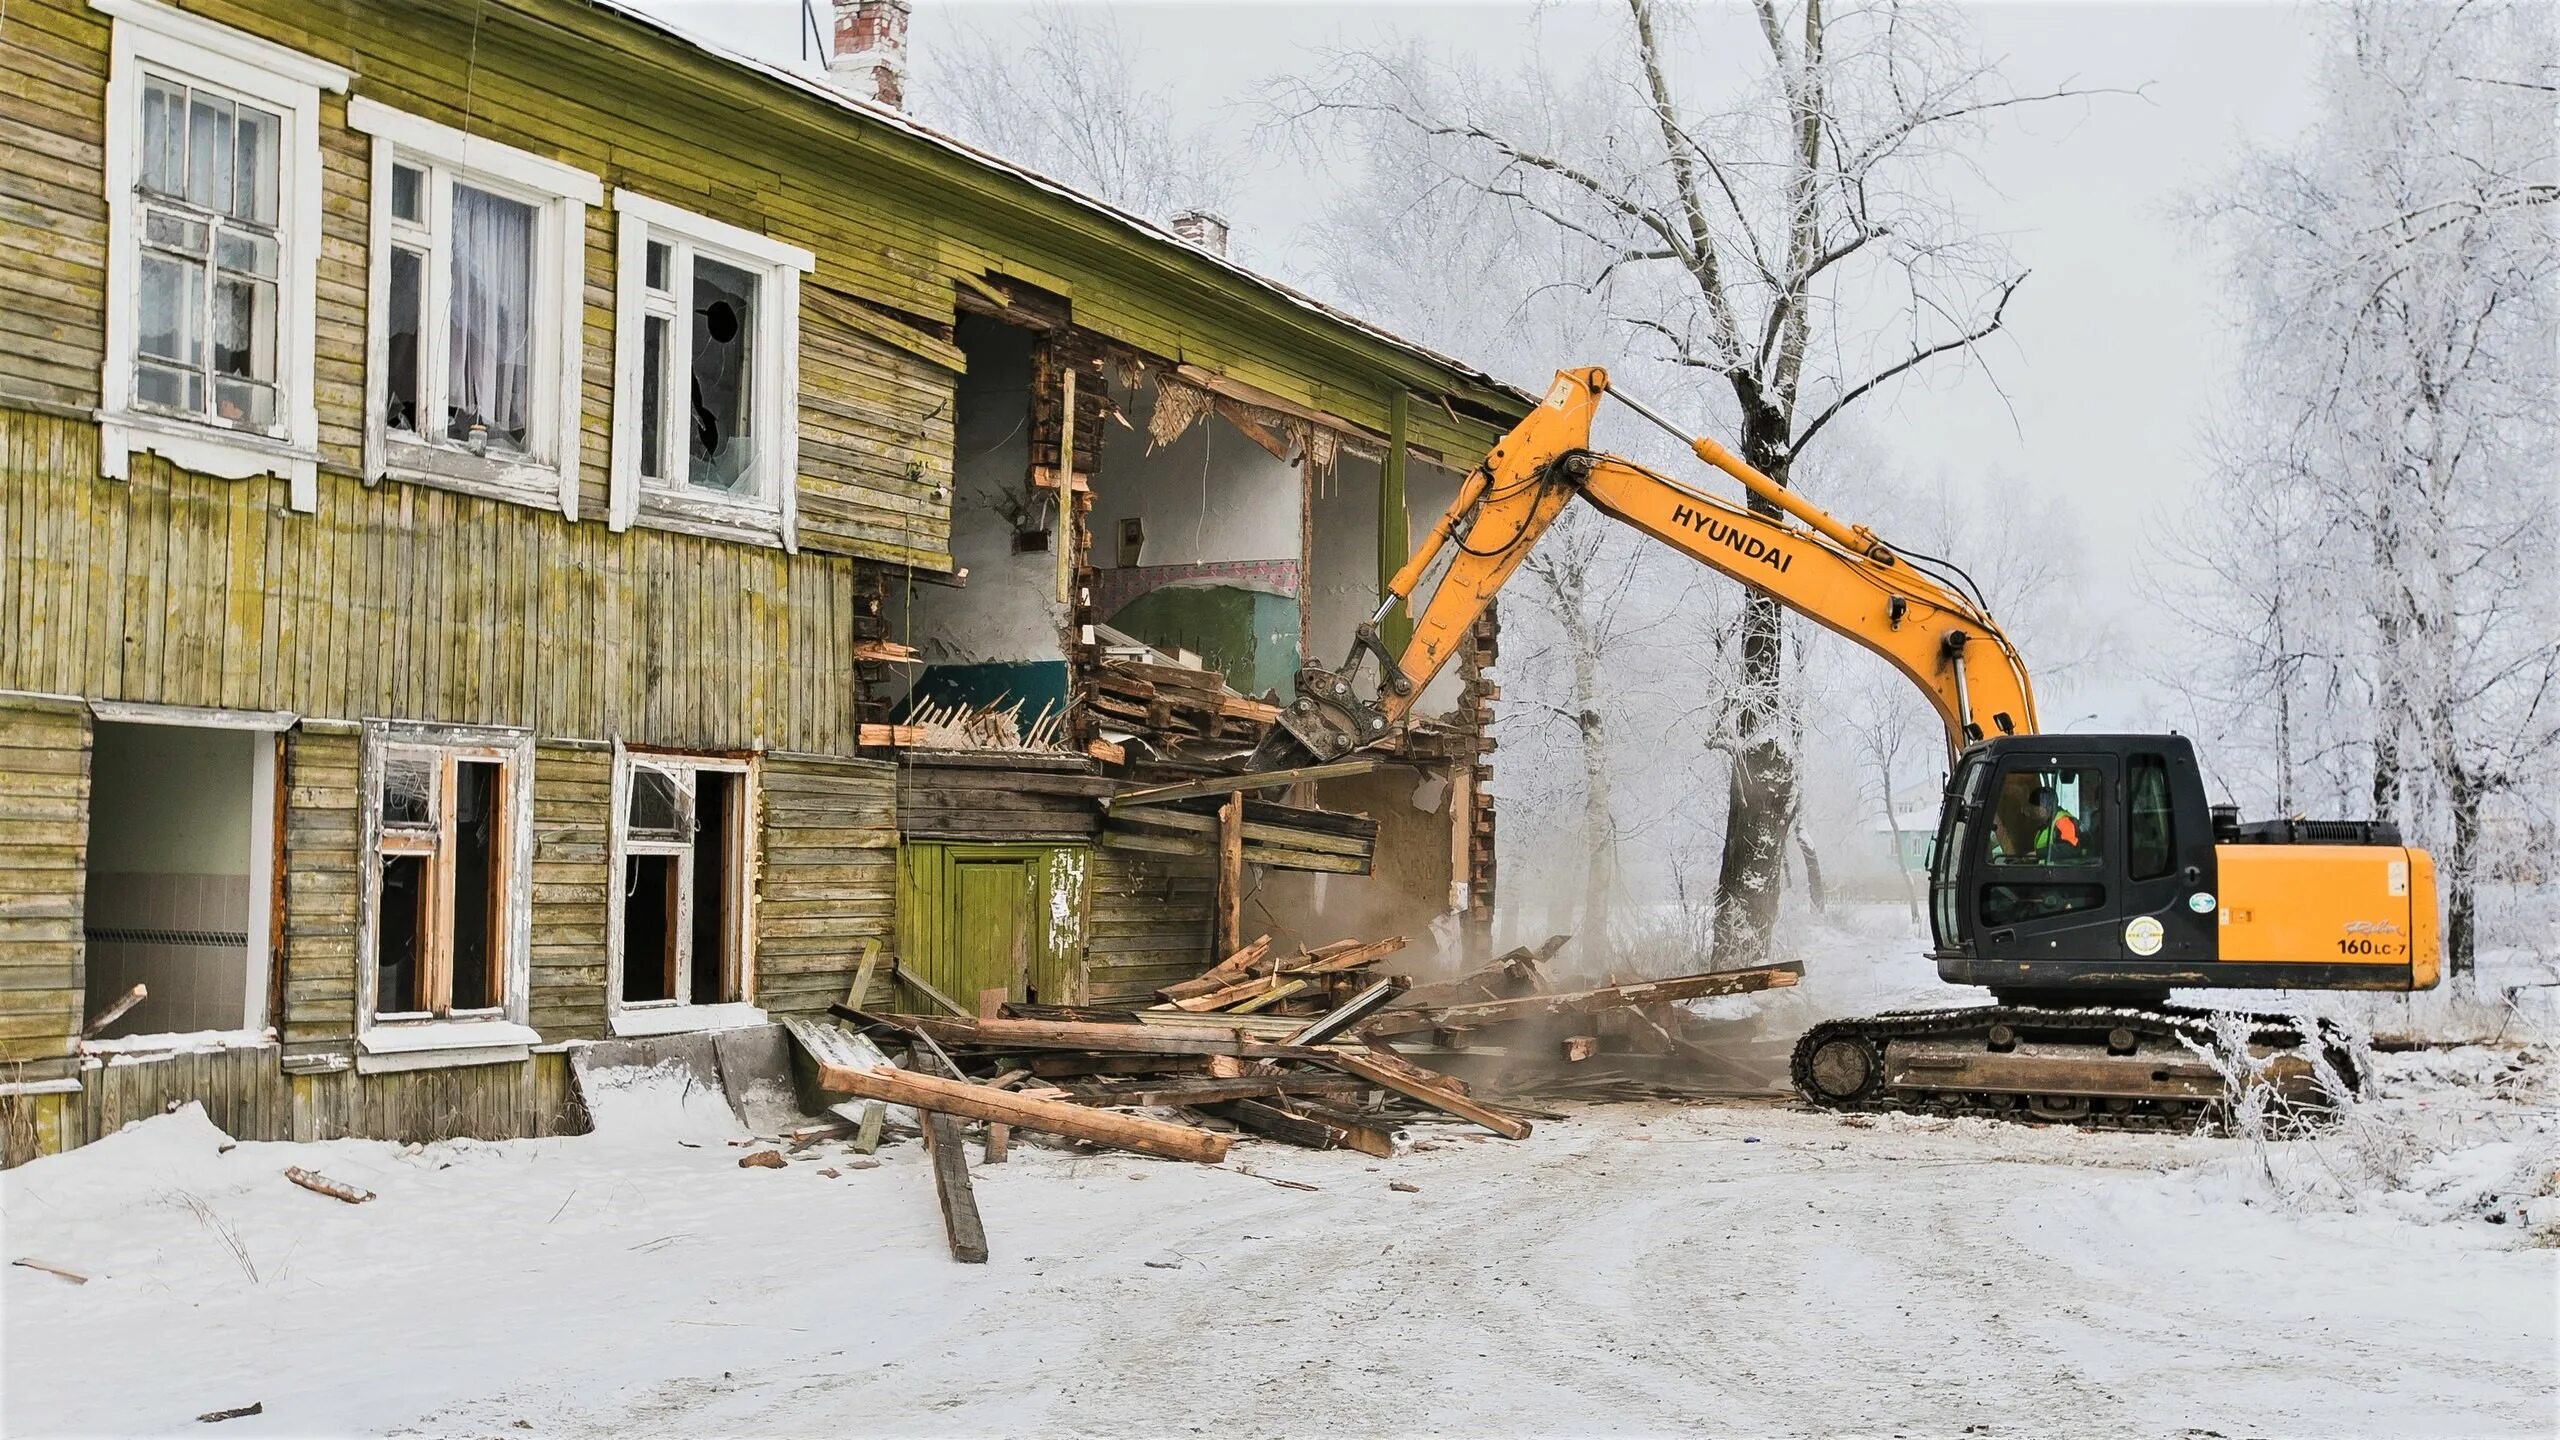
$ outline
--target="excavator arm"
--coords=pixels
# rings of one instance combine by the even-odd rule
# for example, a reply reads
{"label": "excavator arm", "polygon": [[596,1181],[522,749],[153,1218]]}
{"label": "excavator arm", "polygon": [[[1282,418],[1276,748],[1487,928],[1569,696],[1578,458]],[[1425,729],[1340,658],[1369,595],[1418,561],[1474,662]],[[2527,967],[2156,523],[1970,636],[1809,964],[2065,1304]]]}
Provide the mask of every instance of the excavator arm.
{"label": "excavator arm", "polygon": [[[1920,557],[1898,554],[1863,526],[1844,525],[1709,439],[1681,436],[1702,461],[1739,481],[1762,508],[1733,503],[1588,446],[1594,414],[1609,385],[1605,370],[1562,371],[1542,403],[1495,446],[1399,571],[1338,672],[1311,666],[1298,675],[1298,697],[1279,719],[1282,729],[1318,759],[1331,759],[1392,734],[1547,528],[1575,497],[1884,657],[1924,692],[1945,725],[1951,754],[1980,739],[2036,730],[2032,689],[2017,651],[1959,579]],[[1408,604],[1435,562],[1453,545],[1456,552],[1422,608],[1402,656],[1390,654],[1377,626],[1398,604]],[[1364,654],[1377,659],[1381,674],[1374,699],[1358,698],[1352,682]],[[1676,436],[1677,428],[1627,396],[1617,397]]]}

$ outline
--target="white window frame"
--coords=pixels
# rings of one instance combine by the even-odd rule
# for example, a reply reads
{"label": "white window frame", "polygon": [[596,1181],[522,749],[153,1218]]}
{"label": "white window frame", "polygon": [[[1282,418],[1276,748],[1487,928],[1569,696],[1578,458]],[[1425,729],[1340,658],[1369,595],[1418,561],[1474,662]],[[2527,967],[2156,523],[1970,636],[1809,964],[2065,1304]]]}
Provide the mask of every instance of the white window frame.
{"label": "white window frame", "polygon": [[[100,393],[101,469],[106,478],[128,480],[134,453],[153,453],[190,469],[231,480],[271,476],[287,479],[291,508],[306,513],[316,508],[319,449],[314,374],[317,257],[322,244],[321,90],[343,94],[351,80],[347,69],[152,0],[89,0],[91,9],[112,19],[104,162],[109,231],[105,349]],[[141,102],[146,68],[250,100],[282,116],[278,184],[277,432],[271,434],[137,408],[134,400],[136,352],[139,335]]]}
{"label": "white window frame", "polygon": [[[359,763],[359,913],[356,957],[358,1069],[366,1073],[447,1065],[501,1063],[525,1059],[541,1038],[528,1024],[533,836],[534,738],[528,730],[438,726],[371,720],[364,722]],[[507,897],[498,964],[503,986],[501,1005],[448,1017],[379,1015],[378,960],[385,830],[381,802],[385,763],[391,752],[423,749],[440,753],[447,775],[455,758],[497,762],[504,767],[505,891]]]}
{"label": "white window frame", "polygon": [[[614,402],[609,526],[619,532],[637,523],[796,550],[799,275],[815,270],[811,251],[623,189],[616,189],[617,259]],[[760,282],[752,391],[756,433],[772,439],[761,465],[757,497],[751,500],[713,495],[681,483],[650,483],[641,476],[643,330],[653,306],[646,282],[647,250],[653,241],[675,246],[673,294],[690,293],[690,256],[699,253],[755,274]],[[679,323],[672,330],[680,346],[691,325]]]}
{"label": "white window frame", "polygon": [[[760,869],[758,772],[754,757],[634,749],[616,741],[611,791],[606,986],[609,1029],[616,1037],[731,1028],[766,1023],[766,1013],[755,1004],[757,972],[756,876]],[[640,767],[689,772],[712,771],[735,775],[739,786],[729,840],[737,862],[731,876],[733,941],[738,955],[739,1000],[702,1003],[690,998],[690,918],[691,867],[683,867],[679,931],[678,996],[665,1001],[627,1002],[623,999],[625,960],[624,887],[632,855],[687,853],[691,843],[632,838],[628,824],[634,773]]]}
{"label": "white window frame", "polygon": [[[372,137],[368,281],[364,469],[369,484],[386,478],[441,486],[497,499],[557,509],[570,521],[578,518],[583,348],[585,211],[602,203],[601,181],[589,172],[356,96],[347,103],[349,128]],[[432,244],[425,267],[418,371],[422,405],[443,383],[444,334],[449,323],[447,224],[452,182],[459,182],[530,205],[538,214],[533,269],[536,311],[531,453],[522,457],[472,454],[465,446],[436,437],[395,434],[387,427],[390,251],[397,229],[391,206],[394,169],[402,165],[425,169]]]}

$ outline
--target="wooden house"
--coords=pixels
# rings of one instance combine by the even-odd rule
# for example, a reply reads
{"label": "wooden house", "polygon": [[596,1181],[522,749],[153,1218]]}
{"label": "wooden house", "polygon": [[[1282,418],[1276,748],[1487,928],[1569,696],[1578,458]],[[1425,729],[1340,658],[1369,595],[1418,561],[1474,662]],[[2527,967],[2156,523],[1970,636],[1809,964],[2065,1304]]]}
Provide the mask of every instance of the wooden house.
{"label": "wooden house", "polygon": [[[1114,663],[1223,664],[1234,711],[1370,609],[1414,509],[1435,508],[1527,397],[1228,264],[1206,230],[1174,235],[934,134],[894,109],[896,0],[840,1],[842,25],[870,36],[833,79],[731,55],[610,0],[491,0],[471,6],[269,0],[10,0],[0,15],[0,1098],[11,1157],[69,1146],[186,1098],[243,1138],[540,1134],[579,1126],[564,1046],[758,1023],[843,999],[864,939],[893,943],[960,986],[1003,957],[1011,989],[1074,1002],[1140,993],[1211,958],[1210,864],[1178,834],[1113,842],[1096,800],[1132,777],[1199,772],[1175,713],[1107,711]],[[1273,870],[1265,909],[1339,934],[1482,912],[1492,876],[1481,650],[1444,686],[1440,723],[1382,769],[1301,798],[1375,820],[1377,879]],[[1051,702],[1040,739],[925,753],[916,715],[989,713],[1004,696]]]}

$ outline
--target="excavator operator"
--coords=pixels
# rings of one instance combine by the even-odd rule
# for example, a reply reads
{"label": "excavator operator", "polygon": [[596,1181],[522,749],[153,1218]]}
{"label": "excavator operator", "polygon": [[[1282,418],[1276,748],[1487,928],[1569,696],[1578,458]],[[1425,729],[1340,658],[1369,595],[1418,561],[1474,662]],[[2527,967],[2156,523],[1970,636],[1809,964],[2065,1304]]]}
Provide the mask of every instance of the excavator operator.
{"label": "excavator operator", "polygon": [[2095,858],[2083,846],[2083,820],[2062,803],[2052,777],[2027,773],[2009,775],[1993,830],[1996,857],[2009,864],[2064,865],[2087,863]]}

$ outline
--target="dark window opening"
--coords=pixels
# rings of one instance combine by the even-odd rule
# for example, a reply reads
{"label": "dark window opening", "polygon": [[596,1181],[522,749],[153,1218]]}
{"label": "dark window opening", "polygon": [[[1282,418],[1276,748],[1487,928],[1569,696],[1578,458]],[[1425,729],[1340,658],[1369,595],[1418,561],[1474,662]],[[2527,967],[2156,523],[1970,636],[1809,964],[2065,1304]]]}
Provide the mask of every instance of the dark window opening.
{"label": "dark window opening", "polygon": [[418,416],[419,354],[424,258],[414,250],[395,248],[391,251],[388,287],[389,320],[387,324],[385,418],[387,429],[415,435],[420,430]]}
{"label": "dark window opening", "polygon": [[497,763],[464,761],[455,764],[455,821],[453,949],[450,1009],[469,1010],[496,1008],[502,1003],[502,932],[505,903],[500,855],[502,847],[501,774]]}
{"label": "dark window opening", "polygon": [[727,1003],[738,999],[731,956],[732,817],[739,777],[730,772],[698,771],[693,852],[693,906],[691,944],[691,1000],[698,1004]]}
{"label": "dark window opening", "polygon": [[421,993],[426,946],[428,856],[398,855],[383,858],[376,962],[377,966],[377,1013],[422,1013],[429,1008]]}
{"label": "dark window opening", "polygon": [[626,1003],[662,1002],[675,999],[677,919],[681,857],[672,855],[636,855],[627,859],[622,899],[624,958],[621,999]]}

